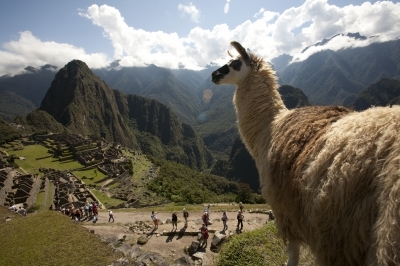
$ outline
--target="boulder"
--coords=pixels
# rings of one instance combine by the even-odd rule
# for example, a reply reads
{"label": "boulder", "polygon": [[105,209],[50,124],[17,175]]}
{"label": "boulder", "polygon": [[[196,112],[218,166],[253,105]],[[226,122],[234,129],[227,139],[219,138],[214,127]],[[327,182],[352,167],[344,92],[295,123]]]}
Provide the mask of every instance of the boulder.
{"label": "boulder", "polygon": [[197,252],[192,255],[192,257],[196,258],[194,259],[199,259],[204,260],[204,258],[206,254],[203,252]]}
{"label": "boulder", "polygon": [[119,259],[111,264],[109,265],[112,266],[129,266],[130,264],[129,260],[125,258],[119,258]]}
{"label": "boulder", "polygon": [[136,258],[136,259],[133,265],[136,266],[146,266],[150,265],[165,266],[170,266],[170,265],[166,259],[159,255],[155,253],[151,252],[144,252],[143,254]]}
{"label": "boulder", "polygon": [[141,248],[136,246],[137,247],[132,247],[130,253],[130,258],[133,258],[134,259],[142,255],[144,252]]}
{"label": "boulder", "polygon": [[198,250],[199,246],[199,242],[195,241],[194,240],[190,246],[189,245],[188,251],[189,255],[193,255]]}
{"label": "boulder", "polygon": [[119,242],[123,242],[125,240],[126,236],[125,234],[118,234],[117,239]]}
{"label": "boulder", "polygon": [[137,244],[143,245],[147,243],[148,242],[148,238],[145,236],[140,236],[137,241]]}
{"label": "boulder", "polygon": [[174,266],[190,266],[194,265],[193,261],[192,260],[189,256],[185,255],[179,258],[174,261]]}
{"label": "boulder", "polygon": [[130,256],[130,255],[132,251],[132,247],[128,244],[125,243],[123,244],[119,247],[118,246],[118,250],[122,252],[125,256]]}
{"label": "boulder", "polygon": [[210,249],[214,251],[217,251],[221,245],[225,240],[227,235],[219,233],[215,233],[213,238],[211,242],[211,246]]}

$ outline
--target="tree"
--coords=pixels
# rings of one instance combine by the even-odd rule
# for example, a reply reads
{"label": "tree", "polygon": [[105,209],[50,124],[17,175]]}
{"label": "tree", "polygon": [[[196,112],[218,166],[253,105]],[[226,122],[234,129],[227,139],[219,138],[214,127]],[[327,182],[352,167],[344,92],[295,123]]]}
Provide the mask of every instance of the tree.
{"label": "tree", "polygon": [[239,192],[237,197],[237,201],[239,202],[246,203],[254,203],[252,198],[252,194],[254,193],[252,189],[250,188],[249,184],[243,183],[239,183]]}

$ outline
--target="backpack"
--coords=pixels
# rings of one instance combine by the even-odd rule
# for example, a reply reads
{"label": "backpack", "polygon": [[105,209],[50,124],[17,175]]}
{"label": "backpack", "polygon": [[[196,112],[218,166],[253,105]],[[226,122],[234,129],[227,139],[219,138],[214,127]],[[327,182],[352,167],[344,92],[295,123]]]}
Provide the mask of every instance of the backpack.
{"label": "backpack", "polygon": [[189,217],[189,213],[186,211],[184,211],[184,217]]}

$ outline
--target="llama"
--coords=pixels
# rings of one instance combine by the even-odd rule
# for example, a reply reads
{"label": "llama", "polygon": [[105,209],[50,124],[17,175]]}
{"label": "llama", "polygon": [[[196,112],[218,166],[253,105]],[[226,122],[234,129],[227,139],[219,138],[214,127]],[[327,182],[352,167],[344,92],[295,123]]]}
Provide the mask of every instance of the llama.
{"label": "llama", "polygon": [[275,72],[271,66],[261,58],[247,51],[237,42],[230,42],[240,55],[212,73],[212,81],[216,84],[236,84],[236,89],[233,100],[236,111],[238,126],[241,137],[247,148],[255,160],[259,172],[262,195],[273,210],[279,235],[287,246],[289,258],[287,265],[298,265],[300,245],[304,243],[310,246],[318,265],[400,265],[400,107],[375,107],[362,112],[355,112],[344,107],[334,106],[313,106],[289,110],[285,106],[278,91],[279,86]]}

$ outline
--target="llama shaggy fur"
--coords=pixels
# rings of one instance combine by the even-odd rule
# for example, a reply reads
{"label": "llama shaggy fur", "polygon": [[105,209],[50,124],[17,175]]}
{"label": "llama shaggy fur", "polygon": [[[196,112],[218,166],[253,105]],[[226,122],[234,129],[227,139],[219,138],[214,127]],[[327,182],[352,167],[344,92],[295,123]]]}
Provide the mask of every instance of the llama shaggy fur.
{"label": "llama shaggy fur", "polygon": [[237,84],[233,102],[236,109],[239,131],[244,143],[255,160],[259,173],[263,196],[274,212],[279,234],[287,245],[289,256],[288,265],[298,265],[300,245],[304,243],[310,246],[318,265],[400,265],[400,106],[371,108],[363,112],[355,112],[343,107],[313,106],[290,110],[285,107],[278,90],[279,86],[275,72],[270,65],[261,58],[247,52],[238,42],[231,42],[239,53],[237,58],[231,60],[228,64],[213,72],[212,79],[215,84]]}

